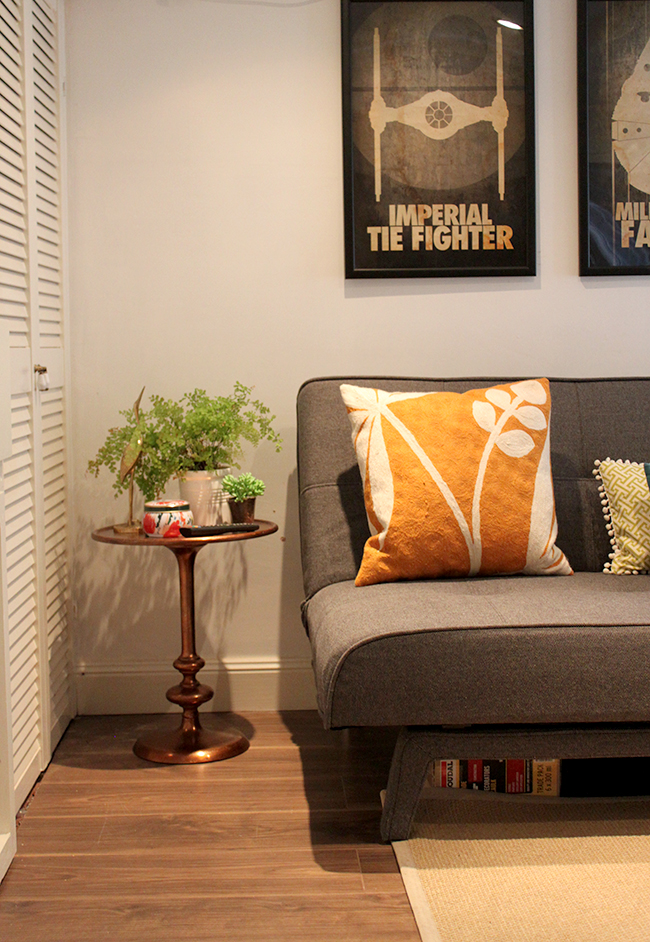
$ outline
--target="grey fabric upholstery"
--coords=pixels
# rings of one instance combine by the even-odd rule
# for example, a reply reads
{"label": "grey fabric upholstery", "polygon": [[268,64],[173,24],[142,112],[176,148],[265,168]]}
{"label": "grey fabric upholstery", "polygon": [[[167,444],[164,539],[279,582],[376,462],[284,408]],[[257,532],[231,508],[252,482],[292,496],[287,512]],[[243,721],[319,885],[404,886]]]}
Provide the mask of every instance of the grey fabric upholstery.
{"label": "grey fabric upholstery", "polygon": [[[595,458],[650,459],[650,379],[551,380],[551,456],[559,531],[557,542],[576,572],[572,577],[516,576],[389,583],[359,588],[353,584],[368,533],[361,482],[339,386],[343,382],[392,390],[465,390],[513,381],[522,377],[450,380],[368,377],[311,379],[298,394],[298,458],[301,543],[305,596],[302,616],[312,644],[319,709],[326,727],[399,725],[419,728],[403,735],[396,750],[384,814],[383,835],[387,840],[406,837],[425,763],[442,743],[439,732],[445,725],[496,729],[486,740],[497,755],[497,743],[508,749],[512,743],[511,724],[528,724],[539,733],[563,723],[580,734],[573,755],[646,754],[650,725],[650,577],[616,576],[601,572],[610,550],[593,469]],[[643,732],[636,753],[630,752],[636,723]],[[405,770],[408,755],[417,758],[417,769]],[[612,726],[614,734],[603,737],[603,723]]]}
{"label": "grey fabric upholstery", "polygon": [[646,661],[650,650],[650,578],[622,577],[599,573],[580,573],[566,577],[527,577],[519,576],[394,583],[357,587],[350,580],[323,588],[310,602],[307,609],[321,714],[327,726],[601,722],[650,720],[650,688]]}

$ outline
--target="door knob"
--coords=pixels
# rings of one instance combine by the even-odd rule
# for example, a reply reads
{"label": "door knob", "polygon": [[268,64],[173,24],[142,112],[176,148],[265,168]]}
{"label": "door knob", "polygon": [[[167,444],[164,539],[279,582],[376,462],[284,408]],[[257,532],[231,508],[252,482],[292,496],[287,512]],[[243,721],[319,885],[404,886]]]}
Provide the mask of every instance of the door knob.
{"label": "door knob", "polygon": [[50,381],[48,372],[46,366],[38,365],[34,365],[34,372],[37,377],[37,387],[39,391],[47,391],[50,387]]}

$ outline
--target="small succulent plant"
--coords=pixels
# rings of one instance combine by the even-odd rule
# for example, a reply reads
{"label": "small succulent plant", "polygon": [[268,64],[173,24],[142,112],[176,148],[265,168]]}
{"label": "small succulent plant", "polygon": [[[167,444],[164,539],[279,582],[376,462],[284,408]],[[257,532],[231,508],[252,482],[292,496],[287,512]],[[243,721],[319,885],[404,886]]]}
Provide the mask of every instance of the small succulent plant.
{"label": "small succulent plant", "polygon": [[265,486],[264,482],[256,478],[249,472],[245,472],[238,476],[228,475],[223,479],[223,488],[235,502],[242,502],[250,498],[261,496],[265,490]]}

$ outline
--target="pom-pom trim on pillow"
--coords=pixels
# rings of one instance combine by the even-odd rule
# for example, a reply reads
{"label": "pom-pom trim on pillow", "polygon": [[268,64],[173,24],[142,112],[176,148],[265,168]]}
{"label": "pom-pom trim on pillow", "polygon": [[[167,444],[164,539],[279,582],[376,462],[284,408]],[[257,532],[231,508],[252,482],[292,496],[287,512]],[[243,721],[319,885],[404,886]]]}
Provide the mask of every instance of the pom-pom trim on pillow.
{"label": "pom-pom trim on pillow", "polygon": [[603,568],[604,572],[623,575],[636,575],[650,573],[650,485],[649,481],[650,465],[623,459],[613,459],[609,457],[603,460],[595,459],[593,474],[599,482],[599,491],[605,524],[610,540],[612,551]]}

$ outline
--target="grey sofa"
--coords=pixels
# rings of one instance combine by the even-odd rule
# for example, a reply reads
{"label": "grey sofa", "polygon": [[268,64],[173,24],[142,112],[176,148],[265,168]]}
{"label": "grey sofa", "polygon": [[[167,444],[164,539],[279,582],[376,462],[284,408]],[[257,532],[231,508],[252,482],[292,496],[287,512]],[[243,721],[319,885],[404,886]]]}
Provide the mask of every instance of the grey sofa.
{"label": "grey sofa", "polygon": [[326,727],[401,726],[388,781],[381,828],[384,841],[407,838],[428,765],[433,758],[650,756],[650,579],[646,576],[618,576],[601,572],[611,548],[592,471],[595,458],[650,460],[650,379],[551,380],[552,407],[551,428],[552,464],[559,531],[557,543],[568,557],[576,573],[565,577],[513,576],[402,582],[356,587],[354,581],[368,531],[359,471],[351,441],[349,422],[338,388],[342,382],[393,390],[464,390],[513,381],[491,378],[452,380],[370,377],[311,379],[300,388],[297,403],[301,549],[305,592],[303,619],[312,646],[319,710]]}

